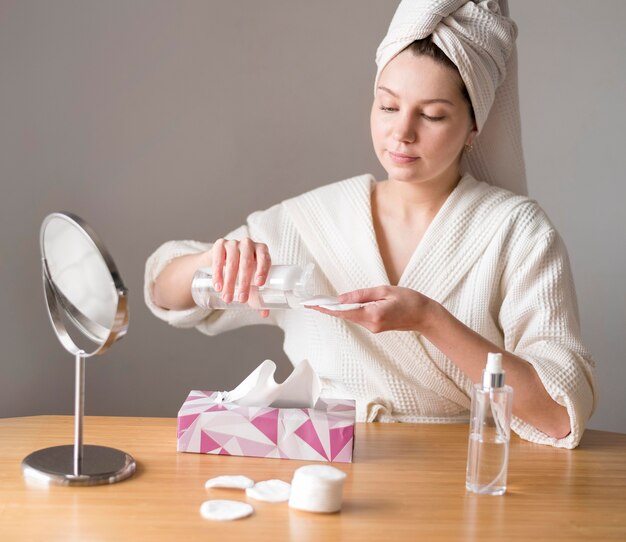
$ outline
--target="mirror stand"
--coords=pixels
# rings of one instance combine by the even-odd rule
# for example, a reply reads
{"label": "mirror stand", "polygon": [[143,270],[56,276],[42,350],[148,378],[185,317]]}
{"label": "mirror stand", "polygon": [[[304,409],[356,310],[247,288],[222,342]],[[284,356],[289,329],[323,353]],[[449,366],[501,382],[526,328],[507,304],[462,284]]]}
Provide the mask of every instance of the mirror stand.
{"label": "mirror stand", "polygon": [[[45,298],[51,323],[58,338],[66,350],[75,356],[75,397],[74,444],[49,447],[33,452],[22,460],[22,471],[27,480],[45,484],[83,486],[115,483],[131,476],[136,471],[136,463],[130,455],[120,450],[103,446],[83,444],[83,429],[85,382],[85,358],[103,353],[112,344],[127,333],[128,321],[127,291],[109,254],[93,230],[78,216],[68,213],[53,213],[44,220],[41,230],[42,270]],[[96,345],[94,350],[87,352],[75,343],[66,326],[66,322],[79,335]]]}
{"label": "mirror stand", "polygon": [[80,351],[75,355],[75,404],[74,427],[74,444],[57,446],[41,449],[30,454],[22,461],[22,468],[24,476],[31,480],[48,484],[61,485],[94,485],[115,483],[131,476],[134,472],[136,467],[134,459],[128,454],[120,450],[103,446],[83,444],[84,383],[85,367],[85,359],[84,352]]}

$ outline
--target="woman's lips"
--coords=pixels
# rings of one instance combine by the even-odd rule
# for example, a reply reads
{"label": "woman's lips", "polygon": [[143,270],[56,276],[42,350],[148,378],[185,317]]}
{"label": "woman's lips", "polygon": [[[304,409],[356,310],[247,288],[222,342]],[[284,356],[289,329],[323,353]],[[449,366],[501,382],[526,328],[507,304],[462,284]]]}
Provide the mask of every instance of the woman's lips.
{"label": "woman's lips", "polygon": [[391,151],[387,150],[390,157],[395,163],[404,164],[410,163],[416,161],[419,157],[415,157],[401,153]]}

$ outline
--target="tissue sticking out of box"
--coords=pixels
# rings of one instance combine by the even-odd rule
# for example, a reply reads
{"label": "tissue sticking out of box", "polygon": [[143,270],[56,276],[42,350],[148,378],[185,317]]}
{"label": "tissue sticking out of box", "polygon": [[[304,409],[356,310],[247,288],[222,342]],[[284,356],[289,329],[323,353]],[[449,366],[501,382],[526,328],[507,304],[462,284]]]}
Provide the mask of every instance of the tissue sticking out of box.
{"label": "tissue sticking out of box", "polygon": [[300,362],[285,381],[279,385],[273,377],[276,370],[276,364],[270,360],[265,360],[245,379],[232,391],[222,392],[218,395],[217,402],[234,402],[242,406],[286,408],[313,408],[317,402],[321,389],[320,379],[306,359]]}

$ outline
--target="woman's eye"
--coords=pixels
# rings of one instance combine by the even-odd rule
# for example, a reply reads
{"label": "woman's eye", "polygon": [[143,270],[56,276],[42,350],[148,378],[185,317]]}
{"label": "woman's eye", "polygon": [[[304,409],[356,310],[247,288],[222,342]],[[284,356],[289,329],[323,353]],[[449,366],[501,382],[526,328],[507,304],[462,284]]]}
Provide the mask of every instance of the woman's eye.
{"label": "woman's eye", "polygon": [[390,107],[382,106],[381,105],[379,109],[382,111],[389,112],[397,111],[395,110],[397,109]]}
{"label": "woman's eye", "polygon": [[423,114],[421,116],[427,120],[435,122],[443,120],[446,117],[444,116],[430,116]]}

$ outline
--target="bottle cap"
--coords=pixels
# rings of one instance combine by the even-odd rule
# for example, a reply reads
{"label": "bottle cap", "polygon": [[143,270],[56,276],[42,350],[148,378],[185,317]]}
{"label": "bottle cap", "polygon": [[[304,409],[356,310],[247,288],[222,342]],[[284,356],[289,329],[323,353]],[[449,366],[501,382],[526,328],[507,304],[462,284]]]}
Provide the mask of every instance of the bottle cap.
{"label": "bottle cap", "polygon": [[484,388],[499,388],[504,386],[504,381],[505,373],[502,367],[502,354],[498,353],[489,353],[485,370],[483,372],[482,384]]}

